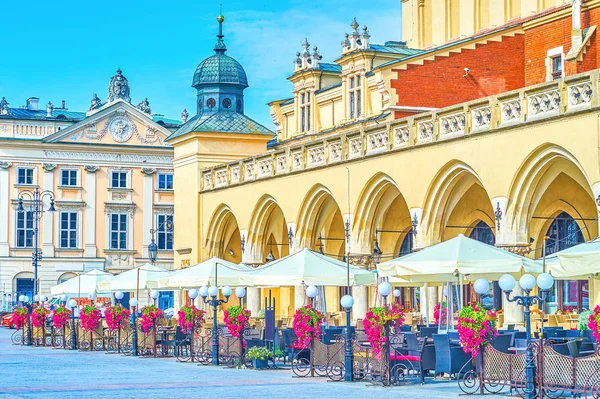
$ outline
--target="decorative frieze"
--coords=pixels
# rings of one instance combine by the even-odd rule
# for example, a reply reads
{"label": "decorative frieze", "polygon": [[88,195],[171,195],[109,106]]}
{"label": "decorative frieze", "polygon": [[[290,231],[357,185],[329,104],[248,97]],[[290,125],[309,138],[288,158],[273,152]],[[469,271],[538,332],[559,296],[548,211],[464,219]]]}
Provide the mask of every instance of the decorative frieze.
{"label": "decorative frieze", "polygon": [[272,176],[273,172],[273,163],[271,158],[266,158],[258,161],[258,176],[256,177],[262,178]]}
{"label": "decorative frieze", "polygon": [[487,129],[490,127],[492,116],[490,106],[482,106],[484,107],[475,108],[471,110],[472,120],[474,130]]}
{"label": "decorative frieze", "polygon": [[336,142],[329,143],[329,160],[330,162],[334,162],[341,161],[342,159],[342,145],[340,141]]}
{"label": "decorative frieze", "polygon": [[433,122],[432,120],[428,120],[426,121],[419,121],[417,124],[418,138],[418,142],[428,142],[433,140]]}
{"label": "decorative frieze", "polygon": [[307,153],[307,166],[312,167],[322,165],[325,163],[325,147],[323,146],[314,147],[308,148]]}
{"label": "decorative frieze", "polygon": [[522,108],[521,101],[518,97],[517,99],[513,99],[505,101],[500,103],[501,115],[502,119],[501,120],[501,124],[520,120]]}
{"label": "decorative frieze", "polygon": [[51,159],[72,160],[91,161],[89,160],[112,162],[119,163],[123,162],[132,163],[140,163],[163,164],[172,165],[173,161],[173,157],[168,156],[164,156],[144,154],[118,153],[107,153],[99,151],[93,152],[60,151],[59,151],[44,151],[46,158]]}
{"label": "decorative frieze", "polygon": [[240,182],[240,168],[239,164],[234,166],[231,169],[231,183],[236,183]]}
{"label": "decorative frieze", "polygon": [[204,185],[203,183],[204,189],[211,189],[213,188],[212,179],[212,172],[207,172],[209,173],[204,173],[203,175]]}
{"label": "decorative frieze", "polygon": [[298,170],[303,168],[303,155],[302,151],[294,151],[292,155],[292,169],[294,170]]}
{"label": "decorative frieze", "polygon": [[559,90],[557,89],[552,90],[541,93],[535,93],[528,96],[528,117],[543,116],[553,115],[558,113],[561,100]]}
{"label": "decorative frieze", "polygon": [[276,157],[276,173],[278,174],[285,173],[286,169],[287,161],[287,159],[286,155],[281,155]]}
{"label": "decorative frieze", "polygon": [[367,136],[367,153],[379,152],[383,150],[387,149],[389,142],[389,137],[387,131],[378,131],[380,132],[369,133]]}
{"label": "decorative frieze", "polygon": [[105,203],[104,210],[105,214],[116,213],[125,213],[129,214],[132,219],[135,214],[137,208],[136,204],[109,203]]}
{"label": "decorative frieze", "polygon": [[440,136],[458,135],[465,134],[466,120],[464,113],[460,111],[460,113],[453,114],[440,117],[439,123],[440,129]]}
{"label": "decorative frieze", "polygon": [[216,171],[215,176],[215,187],[221,187],[227,185],[228,181],[227,180],[227,169],[221,169]]}
{"label": "decorative frieze", "polygon": [[245,171],[245,175],[244,179],[247,181],[248,180],[254,180],[256,175],[255,170],[255,165],[253,161],[245,163],[244,167]]}
{"label": "decorative frieze", "polygon": [[394,148],[407,146],[409,143],[410,131],[409,126],[405,125],[403,126],[396,127],[393,129],[394,141]]}
{"label": "decorative frieze", "polygon": [[357,136],[349,139],[348,144],[349,142],[349,148],[348,155],[349,153],[349,158],[354,158],[358,157],[362,155],[362,138],[361,136]]}
{"label": "decorative frieze", "polygon": [[578,106],[585,105],[590,103],[593,92],[592,86],[590,82],[585,82],[581,83],[575,84],[568,87],[569,99],[569,106]]}

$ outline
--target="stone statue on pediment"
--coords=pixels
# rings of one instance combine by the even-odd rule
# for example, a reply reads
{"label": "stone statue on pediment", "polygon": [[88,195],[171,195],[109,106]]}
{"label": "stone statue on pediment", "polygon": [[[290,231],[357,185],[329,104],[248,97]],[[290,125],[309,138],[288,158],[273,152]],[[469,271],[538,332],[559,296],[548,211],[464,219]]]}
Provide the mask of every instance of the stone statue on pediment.
{"label": "stone statue on pediment", "polygon": [[122,99],[130,103],[131,103],[130,90],[127,78],[123,74],[119,67],[116,73],[111,79],[109,85],[109,89],[108,102],[112,102],[118,99]]}
{"label": "stone statue on pediment", "polygon": [[95,92],[91,100],[91,104],[89,109],[90,111],[98,109],[102,106],[102,102]]}
{"label": "stone statue on pediment", "polygon": [[151,115],[151,109],[149,105],[149,102],[147,98],[144,99],[144,100],[140,102],[137,106],[137,108],[143,112],[148,114]]}
{"label": "stone statue on pediment", "polygon": [[2,97],[2,100],[0,100],[0,115],[8,115],[9,113],[9,108],[8,106],[9,104],[5,98],[6,97]]}

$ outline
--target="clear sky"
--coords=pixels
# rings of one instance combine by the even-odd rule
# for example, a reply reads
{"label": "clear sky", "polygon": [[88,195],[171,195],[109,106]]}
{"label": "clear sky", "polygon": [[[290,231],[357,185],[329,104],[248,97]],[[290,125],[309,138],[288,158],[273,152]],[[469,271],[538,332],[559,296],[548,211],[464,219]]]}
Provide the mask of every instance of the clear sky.
{"label": "clear sky", "polygon": [[[6,1],[2,4],[4,43],[3,59],[0,63],[0,97],[5,96],[12,107],[22,106],[30,95],[40,97],[40,108],[50,101],[56,105],[66,99],[68,109],[75,111],[87,111],[94,92],[105,102],[110,78],[119,66],[130,82],[132,103],[137,104],[147,96],[153,111],[178,120],[184,107],[195,116],[195,90],[190,86],[193,73],[198,63],[213,53],[220,2],[211,0],[184,0],[156,1],[108,0],[98,1],[64,0],[60,1],[35,0],[27,2]],[[247,71],[250,86],[246,91],[246,114],[269,127],[273,127],[266,102],[291,96],[291,84],[286,79],[293,71],[293,61],[305,37],[312,46],[318,46],[325,62],[331,62],[341,54],[341,43],[354,16],[361,25],[368,25],[374,43],[401,39],[401,0],[223,0],[224,32],[229,55],[237,59]]]}

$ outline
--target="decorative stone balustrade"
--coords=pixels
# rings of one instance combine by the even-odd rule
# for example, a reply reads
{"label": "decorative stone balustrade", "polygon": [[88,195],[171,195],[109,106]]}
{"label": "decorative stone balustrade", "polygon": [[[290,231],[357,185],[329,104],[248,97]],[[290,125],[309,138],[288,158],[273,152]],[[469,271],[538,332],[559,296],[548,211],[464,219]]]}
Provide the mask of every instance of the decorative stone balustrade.
{"label": "decorative stone balustrade", "polygon": [[380,156],[387,153],[400,152],[422,145],[436,145],[437,141],[459,140],[471,136],[504,129],[514,129],[523,125],[562,115],[579,112],[598,107],[599,71],[589,72],[533,86],[495,96],[484,98],[434,111],[371,126],[361,126],[337,135],[317,137],[313,141],[287,145],[261,155],[202,170],[201,191],[208,191],[257,180],[261,180],[340,163],[349,162],[369,156]]}

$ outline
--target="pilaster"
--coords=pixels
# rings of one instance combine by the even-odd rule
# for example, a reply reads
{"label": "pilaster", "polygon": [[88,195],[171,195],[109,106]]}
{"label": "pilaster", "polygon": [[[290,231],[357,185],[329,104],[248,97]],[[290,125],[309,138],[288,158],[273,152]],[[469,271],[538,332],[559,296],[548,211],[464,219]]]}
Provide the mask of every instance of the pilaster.
{"label": "pilaster", "polygon": [[144,175],[143,192],[143,234],[142,232],[143,240],[143,256],[147,258],[149,257],[148,250],[148,246],[151,241],[152,235],[150,230],[154,228],[153,217],[153,177],[157,170],[153,168],[142,168],[141,171]]}
{"label": "pilaster", "polygon": [[[45,212],[42,218],[42,248],[43,256],[47,258],[50,257],[54,257],[53,232],[53,227],[54,213],[49,212]],[[54,164],[44,163],[43,166],[44,171],[43,184],[43,190],[48,190],[53,192],[54,188],[54,171],[58,165]],[[49,208],[50,204],[50,198],[44,195],[43,200],[43,209],[45,210]]]}
{"label": "pilaster", "polygon": [[9,169],[12,164],[12,162],[0,162],[0,193],[2,193],[0,196],[0,256],[4,257],[9,255],[9,202]]}
{"label": "pilaster", "polygon": [[85,194],[86,192],[85,203],[85,234],[84,257],[89,258],[93,258],[97,256],[96,233],[96,173],[99,169],[99,167],[95,165],[85,165],[86,176],[85,177],[86,181]]}
{"label": "pilaster", "polygon": [[356,286],[352,288],[352,295],[354,299],[353,314],[353,320],[359,319],[363,319],[366,317],[366,313],[368,308],[368,288],[365,286]]}

